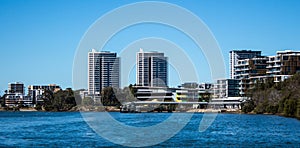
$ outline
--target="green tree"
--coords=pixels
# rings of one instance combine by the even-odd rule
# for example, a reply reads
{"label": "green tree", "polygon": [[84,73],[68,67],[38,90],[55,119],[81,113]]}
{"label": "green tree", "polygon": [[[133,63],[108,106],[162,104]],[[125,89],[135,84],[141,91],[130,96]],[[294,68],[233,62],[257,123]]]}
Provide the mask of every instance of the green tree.
{"label": "green tree", "polygon": [[5,103],[5,99],[7,95],[8,94],[3,94],[5,95],[1,96],[0,100],[1,104],[1,107],[5,107],[6,106]]}
{"label": "green tree", "polygon": [[249,104],[247,105],[245,104],[242,108],[245,112],[249,111],[253,108],[253,111],[257,113],[274,113],[272,114],[279,113],[285,115],[285,116],[296,117],[300,114],[300,110],[299,113],[300,108],[298,99],[300,98],[300,74],[298,73],[297,73],[290,78],[282,82],[275,83],[274,84],[273,79],[268,79],[263,82],[258,80],[256,84],[254,84],[254,88],[249,91],[251,91],[251,95],[250,96],[253,101],[255,107],[251,107],[249,109]]}
{"label": "green tree", "polygon": [[254,102],[253,100],[250,100],[242,104],[242,112],[247,113],[252,112],[253,111],[255,107]]}
{"label": "green tree", "polygon": [[300,98],[297,98],[297,107],[296,116],[299,120],[300,118]]}
{"label": "green tree", "polygon": [[297,109],[297,104],[296,100],[292,99],[289,99],[285,101],[284,108],[284,115],[292,117],[296,115],[295,114]]}
{"label": "green tree", "polygon": [[74,92],[69,88],[65,89],[67,90],[60,90],[54,93],[52,91],[46,90],[45,91],[43,95],[44,104],[43,105],[46,111],[67,111],[71,109],[72,107],[76,106],[76,100],[75,102]]}
{"label": "green tree", "polygon": [[107,88],[103,88],[101,92],[101,101],[104,106],[120,106],[121,104],[117,99],[113,88],[111,87],[105,87]]}

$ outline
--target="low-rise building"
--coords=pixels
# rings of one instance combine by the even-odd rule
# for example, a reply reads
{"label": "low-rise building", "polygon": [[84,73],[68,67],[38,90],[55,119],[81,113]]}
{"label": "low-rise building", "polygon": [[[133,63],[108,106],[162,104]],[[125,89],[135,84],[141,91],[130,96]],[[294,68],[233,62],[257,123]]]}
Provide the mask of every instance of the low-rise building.
{"label": "low-rise building", "polygon": [[137,99],[137,100],[144,101],[153,101],[166,102],[170,101],[169,102],[173,101],[172,95],[172,91],[166,87],[157,87],[139,86],[135,86],[136,92],[134,95]]}
{"label": "low-rise building", "polygon": [[221,98],[236,97],[240,96],[239,93],[240,92],[239,87],[239,83],[240,81],[236,79],[219,79],[214,86],[214,94],[215,98]]}
{"label": "low-rise building", "polygon": [[60,86],[59,86],[55,84],[50,84],[48,85],[29,85],[28,88],[28,97],[29,95],[32,99],[32,104],[34,104],[34,105],[40,102],[43,102],[43,93],[46,91],[56,92],[60,90],[61,90]]}
{"label": "low-rise building", "polygon": [[4,99],[5,97],[5,105],[9,107],[18,106],[30,106],[32,102],[32,99],[30,97],[26,96],[25,97],[24,88],[24,84],[21,82],[14,82],[12,83],[8,83],[8,89],[7,94],[6,92]]}
{"label": "low-rise building", "polygon": [[14,94],[6,94],[5,97],[5,105],[9,107],[18,106],[32,106],[32,98],[30,96],[26,96],[20,93],[16,93]]}

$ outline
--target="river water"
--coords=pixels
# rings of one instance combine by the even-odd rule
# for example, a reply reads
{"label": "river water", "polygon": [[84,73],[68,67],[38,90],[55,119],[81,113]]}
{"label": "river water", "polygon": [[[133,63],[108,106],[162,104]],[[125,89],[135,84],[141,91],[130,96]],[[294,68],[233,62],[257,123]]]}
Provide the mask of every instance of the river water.
{"label": "river water", "polygon": [[[204,114],[194,114],[188,124],[178,133],[170,139],[155,146],[158,147],[254,147],[300,147],[300,121],[296,119],[283,117],[272,115],[256,115],[234,114],[218,114],[211,126],[205,132],[198,132],[199,124]],[[85,121],[79,112],[0,112],[0,147],[88,147],[122,147],[99,136]],[[132,114],[110,113],[115,119],[125,124],[133,126],[150,126],[161,122],[169,117],[172,113],[150,113]]]}

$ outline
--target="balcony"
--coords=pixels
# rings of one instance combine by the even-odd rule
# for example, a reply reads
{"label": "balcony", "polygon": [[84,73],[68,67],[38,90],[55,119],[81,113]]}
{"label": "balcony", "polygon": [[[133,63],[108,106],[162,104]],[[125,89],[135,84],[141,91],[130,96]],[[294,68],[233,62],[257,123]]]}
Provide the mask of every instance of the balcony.
{"label": "balcony", "polygon": [[268,66],[265,67],[267,68],[273,68],[273,66],[272,65],[268,65]]}
{"label": "balcony", "polygon": [[281,67],[281,65],[279,64],[277,64],[272,67]]}
{"label": "balcony", "polygon": [[241,90],[243,90],[247,87],[240,86],[238,89]]}

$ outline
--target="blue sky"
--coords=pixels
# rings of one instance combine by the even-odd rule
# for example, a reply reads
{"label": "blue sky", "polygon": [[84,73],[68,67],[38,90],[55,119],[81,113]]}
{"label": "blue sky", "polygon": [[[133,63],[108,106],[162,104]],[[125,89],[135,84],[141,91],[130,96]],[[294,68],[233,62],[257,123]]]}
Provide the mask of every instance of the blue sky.
{"label": "blue sky", "polygon": [[[32,84],[44,84],[55,83],[60,85],[64,88],[68,87],[72,87],[72,73],[73,59],[78,45],[82,37],[89,27],[100,17],[106,13],[118,7],[128,4],[136,2],[127,0],[119,1],[77,0],[0,0],[0,48],[1,52],[0,57],[1,74],[0,81],[0,93],[2,94],[7,88],[7,83],[18,81],[24,82],[26,86]],[[291,49],[296,50],[300,50],[300,1],[296,0],[189,0],[187,1],[166,1],[177,5],[187,9],[198,16],[208,26],[218,42],[223,54],[226,65],[226,70],[228,70],[228,52],[232,49],[255,49],[262,50],[264,55],[274,55],[277,50]],[[132,27],[124,31],[132,35],[132,39],[152,35],[168,39],[170,34],[180,37],[176,31],[168,30],[163,34],[159,31],[156,32],[148,28],[156,27],[164,30],[164,27],[158,26],[145,25],[141,26]],[[210,73],[202,54],[198,56],[202,63],[199,74],[199,78],[201,82],[211,82]],[[103,50],[110,50],[114,51],[118,48],[122,48],[128,42],[124,41],[124,43],[109,45]],[[187,41],[178,42],[188,51],[193,45],[184,46],[190,42]],[[178,82],[174,81],[170,86],[176,86]],[[117,38],[122,39],[122,32]],[[129,82],[134,82],[134,79]]]}

